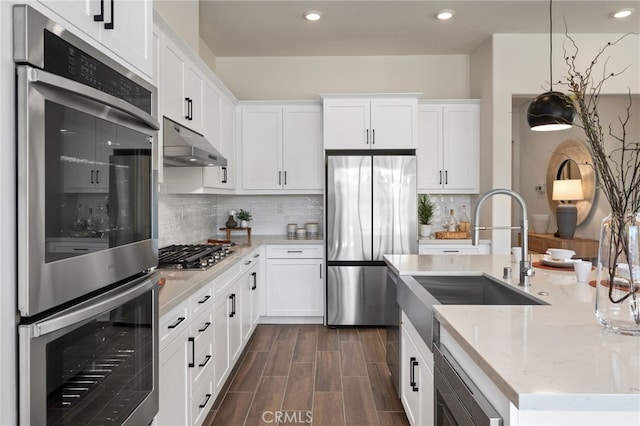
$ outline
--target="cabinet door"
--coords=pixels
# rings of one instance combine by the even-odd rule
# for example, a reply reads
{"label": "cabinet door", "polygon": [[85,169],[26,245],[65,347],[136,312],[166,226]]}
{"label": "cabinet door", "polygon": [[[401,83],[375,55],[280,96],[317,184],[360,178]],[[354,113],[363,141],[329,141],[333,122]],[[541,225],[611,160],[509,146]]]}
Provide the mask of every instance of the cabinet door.
{"label": "cabinet door", "polygon": [[260,319],[261,315],[260,296],[262,291],[263,281],[261,278],[260,268],[256,265],[255,269],[250,273],[251,287],[251,310],[252,314],[251,317],[252,327],[252,331],[256,327]]}
{"label": "cabinet door", "polygon": [[[104,0],[105,18],[104,23],[113,23],[113,29],[107,29],[102,22],[98,23],[100,30],[100,42],[146,74],[151,76],[153,67],[152,58],[152,0],[138,0],[134,1],[122,0]],[[110,7],[113,1],[113,8]],[[113,16],[110,14],[113,9]]]}
{"label": "cabinet door", "polygon": [[222,151],[221,142],[221,105],[222,97],[219,91],[210,81],[206,80],[203,84],[203,101],[202,105],[203,115],[203,133],[205,137],[218,151]]}
{"label": "cabinet door", "polygon": [[161,56],[162,70],[160,89],[162,100],[162,108],[163,114],[175,121],[179,122],[186,125],[187,102],[184,95],[185,91],[184,85],[186,70],[186,66],[184,58],[178,48],[164,37]]}
{"label": "cabinet door", "polygon": [[190,390],[188,384],[189,375],[187,370],[188,362],[187,338],[188,334],[188,328],[159,354],[159,410],[156,420],[158,426],[188,425],[188,418],[189,394]]}
{"label": "cabinet door", "polygon": [[323,259],[268,259],[267,264],[267,316],[323,316]]}
{"label": "cabinet door", "polygon": [[411,425],[419,425],[420,415],[420,400],[419,387],[417,387],[415,377],[419,366],[418,355],[418,351],[409,336],[405,328],[401,326],[400,365],[400,398],[403,404],[408,420]]}
{"label": "cabinet door", "polygon": [[370,112],[370,99],[328,99],[323,102],[323,117],[324,149],[365,149],[371,147],[370,121],[371,117]]}
{"label": "cabinet door", "polygon": [[322,174],[323,161],[322,152],[322,114],[319,106],[301,106],[297,107],[283,107],[283,188],[300,190],[311,189],[323,189]]}
{"label": "cabinet door", "polygon": [[442,144],[443,136],[443,125],[442,114],[443,108],[440,106],[420,105],[418,108],[418,136],[417,159],[417,186],[418,190],[437,190],[442,188],[444,179]]}
{"label": "cabinet door", "polygon": [[240,288],[240,279],[231,287],[231,313],[229,317],[229,353],[231,366],[238,359],[241,352],[243,339],[242,330],[243,305],[241,289]]}
{"label": "cabinet door", "polygon": [[220,144],[219,149],[221,153],[227,160],[227,166],[221,167],[207,167],[203,169],[203,185],[206,187],[226,189],[235,189],[235,175],[236,171],[235,154],[235,105],[225,97],[220,97],[220,121],[219,138]]}
{"label": "cabinet door", "polygon": [[198,133],[203,134],[204,130],[204,117],[203,102],[204,80],[198,69],[187,60],[185,68],[184,96],[187,100],[186,104],[188,108],[185,115],[187,122],[187,127]]}
{"label": "cabinet door", "polygon": [[242,111],[242,133],[241,137],[242,161],[242,189],[280,189],[283,183],[282,166],[282,107],[244,107]]}
{"label": "cabinet door", "polygon": [[445,166],[445,175],[444,188],[474,192],[479,192],[479,105],[446,105],[444,109],[444,116],[443,158]]}
{"label": "cabinet door", "polygon": [[216,301],[214,307],[214,369],[215,381],[214,379],[215,394],[218,394],[222,388],[229,372],[230,367],[229,346],[229,319],[231,303],[229,298],[229,294],[222,294]]}
{"label": "cabinet door", "polygon": [[372,99],[371,104],[370,144],[373,149],[412,149],[416,147],[417,143],[417,99]]}

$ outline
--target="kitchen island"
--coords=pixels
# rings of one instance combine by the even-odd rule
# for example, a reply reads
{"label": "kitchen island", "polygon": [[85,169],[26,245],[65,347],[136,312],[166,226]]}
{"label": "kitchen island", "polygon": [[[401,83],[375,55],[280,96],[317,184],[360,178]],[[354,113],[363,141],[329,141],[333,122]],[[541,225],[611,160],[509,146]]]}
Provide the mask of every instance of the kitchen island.
{"label": "kitchen island", "polygon": [[[510,256],[492,255],[469,256],[387,255],[385,259],[391,271],[398,275],[418,300],[423,300],[425,291],[412,276],[458,276],[483,275],[502,282],[547,303],[547,305],[492,306],[486,305],[438,305],[434,307],[435,317],[440,324],[440,338],[461,366],[504,419],[505,424],[516,425],[568,424],[579,425],[640,425],[640,337],[616,335],[605,331],[595,318],[595,289],[585,283],[578,283],[572,269],[557,268],[553,270],[536,268],[530,288],[518,287],[517,265],[511,262]],[[509,266],[514,272],[511,278],[503,279],[503,268]],[[590,279],[596,278],[593,270]]]}

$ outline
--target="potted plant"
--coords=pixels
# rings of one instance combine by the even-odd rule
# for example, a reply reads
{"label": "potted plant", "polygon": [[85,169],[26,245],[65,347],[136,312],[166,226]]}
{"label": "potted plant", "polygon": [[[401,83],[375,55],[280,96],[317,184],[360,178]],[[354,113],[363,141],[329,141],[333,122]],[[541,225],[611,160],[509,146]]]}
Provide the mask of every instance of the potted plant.
{"label": "potted plant", "polygon": [[431,228],[434,211],[434,206],[429,196],[425,194],[419,195],[418,207],[419,235],[423,237],[430,237],[432,232]]}
{"label": "potted plant", "polygon": [[251,213],[246,211],[242,209],[240,209],[236,216],[237,218],[240,222],[240,228],[248,228],[249,224],[248,222],[252,220],[252,217]]}

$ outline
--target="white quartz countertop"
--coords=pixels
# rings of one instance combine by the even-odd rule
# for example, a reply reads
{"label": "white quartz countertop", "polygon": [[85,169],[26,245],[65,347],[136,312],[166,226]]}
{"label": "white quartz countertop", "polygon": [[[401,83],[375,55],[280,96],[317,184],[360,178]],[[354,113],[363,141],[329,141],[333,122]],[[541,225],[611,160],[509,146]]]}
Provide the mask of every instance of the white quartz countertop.
{"label": "white quartz countertop", "polygon": [[[467,245],[472,246],[472,239],[437,239],[433,238],[419,237],[418,243],[422,245]],[[491,240],[480,239],[478,244],[491,244]]]}
{"label": "white quartz countertop", "polygon": [[[637,411],[640,423],[640,337],[617,335],[605,331],[595,318],[595,290],[587,283],[578,283],[572,269],[536,269],[530,288],[518,287],[518,265],[511,263],[509,255],[389,255],[384,257],[391,269],[400,275],[486,275],[511,285],[550,304],[537,306],[519,306],[439,305],[435,307],[436,317],[462,348],[518,409],[581,409],[588,407],[607,410]],[[504,266],[510,266],[513,271],[511,279],[502,280]],[[591,271],[590,279],[595,279],[595,270]]]}
{"label": "white quartz countertop", "polygon": [[[274,244],[305,245],[312,244],[324,244],[322,236],[312,239],[291,239],[283,235],[252,235],[250,245],[245,237],[232,235],[232,241],[238,245],[232,246],[233,254],[220,263],[206,270],[182,270],[160,269],[160,277],[164,283],[160,286],[159,297],[159,311],[160,317],[179,304],[200,288],[226,272],[234,265],[252,251],[263,245]],[[222,238],[219,235],[211,238]]]}

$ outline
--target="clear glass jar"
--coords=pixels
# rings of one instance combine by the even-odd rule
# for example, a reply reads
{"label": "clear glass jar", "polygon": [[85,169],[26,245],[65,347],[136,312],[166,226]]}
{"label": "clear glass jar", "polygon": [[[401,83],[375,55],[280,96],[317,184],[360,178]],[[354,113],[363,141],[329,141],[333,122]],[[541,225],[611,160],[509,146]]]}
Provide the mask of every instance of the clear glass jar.
{"label": "clear glass jar", "polygon": [[600,234],[598,263],[596,284],[596,319],[609,331],[623,334],[640,335],[640,214],[627,213],[620,215],[611,214],[602,221]]}

